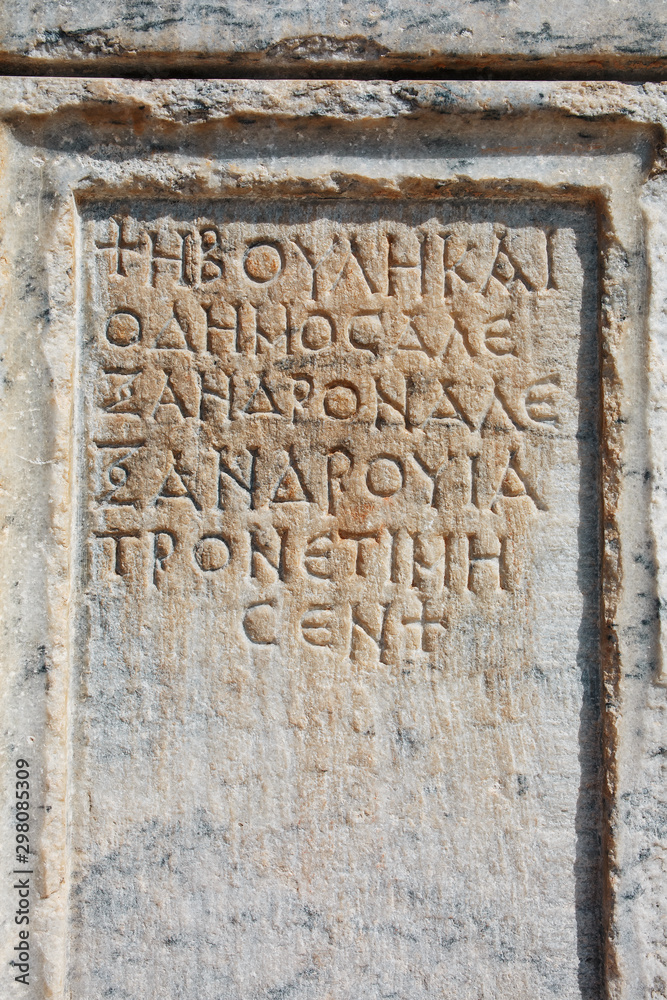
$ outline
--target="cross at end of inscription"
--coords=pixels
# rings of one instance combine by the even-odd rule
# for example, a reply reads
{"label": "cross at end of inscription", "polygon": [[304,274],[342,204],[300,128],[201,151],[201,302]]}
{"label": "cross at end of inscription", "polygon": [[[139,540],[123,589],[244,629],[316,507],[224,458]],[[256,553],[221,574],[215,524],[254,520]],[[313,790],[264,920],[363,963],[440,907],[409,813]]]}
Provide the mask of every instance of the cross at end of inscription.
{"label": "cross at end of inscription", "polygon": [[551,227],[446,221],[430,210],[417,225],[395,221],[342,222],[324,217],[313,223],[186,222],[165,216],[149,222],[120,214],[92,226],[100,312],[89,357],[96,386],[90,409],[92,567],[99,585],[152,588],[156,594],[176,593],[189,579],[239,596],[239,628],[250,645],[277,645],[286,620],[298,623],[299,641],[314,648],[340,648],[350,656],[370,644],[386,663],[405,652],[406,634],[419,633],[418,647],[427,652],[466,601],[492,602],[520,591],[535,523],[549,512],[549,467],[561,437],[572,433],[573,400],[568,378],[541,343],[542,331],[572,298],[567,283],[575,256],[572,232]]}

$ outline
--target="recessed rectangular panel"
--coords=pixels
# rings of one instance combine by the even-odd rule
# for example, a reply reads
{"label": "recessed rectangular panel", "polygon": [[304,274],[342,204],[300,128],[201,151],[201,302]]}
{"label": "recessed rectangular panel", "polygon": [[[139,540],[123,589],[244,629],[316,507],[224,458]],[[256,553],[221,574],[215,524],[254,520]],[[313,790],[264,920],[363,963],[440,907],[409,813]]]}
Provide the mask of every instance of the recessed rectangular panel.
{"label": "recessed rectangular panel", "polygon": [[74,693],[72,997],[327,998],[568,998],[598,996],[600,915],[598,363],[595,218],[588,205],[481,199],[456,201],[254,201],[82,204],[80,271],[83,417],[87,487],[81,501],[89,558],[85,587],[87,614]]}

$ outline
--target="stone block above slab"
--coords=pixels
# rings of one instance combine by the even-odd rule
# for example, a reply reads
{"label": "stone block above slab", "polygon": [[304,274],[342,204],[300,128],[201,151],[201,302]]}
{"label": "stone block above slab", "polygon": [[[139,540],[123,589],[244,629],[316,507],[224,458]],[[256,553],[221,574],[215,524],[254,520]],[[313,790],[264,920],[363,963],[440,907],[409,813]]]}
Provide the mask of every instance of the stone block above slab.
{"label": "stone block above slab", "polygon": [[455,0],[449,3],[410,4],[404,0],[320,0],[257,3],[250,0],[231,0],[227,3],[194,0],[187,4],[174,0],[147,3],[134,0],[41,0],[37,3],[5,0],[0,11],[0,70],[22,73],[181,76],[350,77],[452,76],[460,75],[538,78],[559,77],[660,79],[666,75],[667,12],[663,0],[565,0],[557,5],[538,0]]}

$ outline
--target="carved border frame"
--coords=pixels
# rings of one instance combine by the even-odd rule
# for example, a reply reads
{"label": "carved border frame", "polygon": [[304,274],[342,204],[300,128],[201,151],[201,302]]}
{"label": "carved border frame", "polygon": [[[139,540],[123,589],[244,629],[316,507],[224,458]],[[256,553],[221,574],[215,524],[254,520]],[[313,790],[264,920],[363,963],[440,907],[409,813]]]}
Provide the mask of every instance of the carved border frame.
{"label": "carved border frame", "polygon": [[[662,413],[667,394],[655,371],[662,362],[660,297],[667,286],[667,271],[658,238],[667,231],[667,212],[660,155],[665,104],[619,110],[619,102],[631,106],[634,88],[597,87],[593,109],[585,86],[473,84],[438,88],[430,84],[400,85],[411,97],[398,107],[390,84],[243,84],[244,94],[219,93],[211,98],[208,120],[238,122],[244,101],[257,116],[275,117],[276,103],[290,98],[289,120],[307,125],[326,100],[324,118],[334,125],[349,122],[349,103],[368,90],[377,103],[364,119],[370,125],[401,119],[421,122],[425,128],[452,127],[452,114],[482,130],[489,116],[516,131],[517,120],[543,117],[545,131],[558,131],[563,116],[584,119],[587,127],[607,129],[610,116],[626,131],[628,148],[642,148],[637,169],[617,170],[610,156],[583,172],[582,155],[572,157],[565,177],[545,185],[538,169],[506,174],[444,171],[431,176],[407,168],[402,176],[361,175],[334,163],[317,177],[269,170],[261,163],[245,169],[223,162],[216,176],[201,156],[183,157],[162,172],[122,161],[95,167],[94,160],[63,156],[51,163],[36,140],[34,149],[16,137],[28,121],[37,131],[63,116],[97,126],[113,120],[131,124],[143,117],[135,85],[15,80],[1,88],[0,103],[8,177],[32,154],[49,197],[48,219],[39,219],[49,315],[43,329],[43,347],[53,375],[51,398],[45,401],[54,431],[49,453],[36,461],[48,467],[48,489],[52,504],[51,529],[45,558],[49,664],[47,686],[31,725],[44,731],[42,790],[45,810],[39,841],[43,864],[35,925],[42,955],[39,996],[66,995],[68,768],[67,720],[71,664],[76,656],[77,529],[76,457],[79,446],[77,261],[79,256],[77,205],[83,199],[177,196],[210,200],[227,197],[389,197],[403,199],[467,195],[588,201],[597,207],[600,269],[599,341],[601,382],[602,586],[601,598],[602,690],[605,824],[604,881],[605,992],[611,997],[649,997],[657,976],[646,953],[651,926],[638,929],[632,889],[633,871],[651,826],[637,830],[633,812],[639,788],[631,770],[638,751],[646,763],[665,752],[645,749],[646,733],[655,731],[665,694],[661,682],[656,603],[660,601],[661,538],[651,537],[650,504],[662,516],[667,472],[649,451],[651,438],[667,429]],[[160,127],[180,129],[184,142],[201,121],[183,120],[182,107],[192,98],[190,81],[179,84],[142,84]],[[17,281],[12,239],[1,279]],[[647,873],[658,897],[665,887],[658,873]],[[11,473],[10,440],[0,458]],[[13,599],[5,584],[3,598],[10,609]],[[6,673],[11,698],[13,679],[11,664]]]}

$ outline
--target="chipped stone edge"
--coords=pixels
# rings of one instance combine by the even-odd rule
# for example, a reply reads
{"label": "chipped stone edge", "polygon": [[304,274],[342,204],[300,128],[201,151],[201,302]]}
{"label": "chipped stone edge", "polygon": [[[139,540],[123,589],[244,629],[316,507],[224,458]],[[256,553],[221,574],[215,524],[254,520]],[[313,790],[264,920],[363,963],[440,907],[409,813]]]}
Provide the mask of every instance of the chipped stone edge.
{"label": "chipped stone edge", "polygon": [[157,82],[112,79],[61,78],[45,77],[8,77],[0,79],[0,116],[7,119],[80,110],[102,113],[127,111],[142,120],[178,125],[198,124],[248,115],[284,119],[313,118],[360,122],[415,114],[515,116],[548,112],[564,114],[591,121],[620,119],[659,127],[664,137],[667,126],[667,83],[636,84],[605,82],[556,83],[534,82],[455,82],[315,80],[165,80]]}

